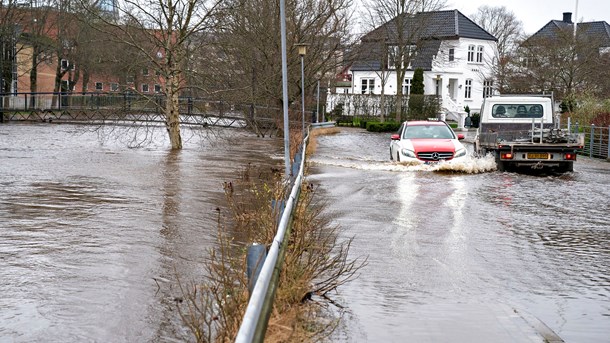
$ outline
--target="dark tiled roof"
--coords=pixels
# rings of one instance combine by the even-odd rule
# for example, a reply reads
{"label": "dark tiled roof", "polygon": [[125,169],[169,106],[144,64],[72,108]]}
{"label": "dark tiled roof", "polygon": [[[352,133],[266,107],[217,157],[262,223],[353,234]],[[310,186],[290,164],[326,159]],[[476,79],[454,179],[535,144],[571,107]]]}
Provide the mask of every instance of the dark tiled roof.
{"label": "dark tiled roof", "polygon": [[[610,25],[604,21],[599,21],[595,22],[586,22],[577,24],[577,33],[598,40],[600,45],[604,47],[610,47]],[[544,26],[538,31],[528,38],[526,41],[527,42],[533,39],[549,39],[558,38],[558,33],[567,34],[572,34],[574,27],[574,23],[557,20],[552,20]]]}
{"label": "dark tiled roof", "polygon": [[[411,62],[412,69],[421,68],[425,70],[431,70],[433,57],[438,53],[442,40],[436,39],[421,40],[416,54]],[[363,55],[359,55],[363,57],[352,64],[351,71],[362,71],[381,70],[381,63],[378,58],[372,57],[367,58]],[[370,47],[367,51],[372,54],[367,56],[381,56],[385,57],[385,54],[381,54],[379,51],[379,44],[369,44]]]}
{"label": "dark tiled roof", "polygon": [[496,41],[496,38],[457,10],[449,10],[445,11],[421,12],[414,15],[410,15],[406,14],[399,18],[395,18],[367,34],[363,37],[363,41],[369,40],[388,39],[388,41],[396,40],[397,25],[402,19],[403,23],[403,37],[410,37],[411,43],[415,43],[421,39],[434,38],[471,38],[475,39]]}
{"label": "dark tiled roof", "polygon": [[[417,44],[418,51],[411,64],[413,69],[420,68],[430,71],[433,57],[438,52],[442,40],[455,40],[461,38],[469,38],[492,41],[497,41],[497,39],[457,10],[450,10],[446,11],[422,12],[410,16],[404,15],[403,20],[404,36],[411,46]],[[351,71],[363,71],[380,70],[382,66],[380,58],[387,58],[387,53],[379,49],[385,49],[385,44],[397,43],[396,32],[399,20],[395,18],[365,35],[361,40],[360,52],[351,67]]]}

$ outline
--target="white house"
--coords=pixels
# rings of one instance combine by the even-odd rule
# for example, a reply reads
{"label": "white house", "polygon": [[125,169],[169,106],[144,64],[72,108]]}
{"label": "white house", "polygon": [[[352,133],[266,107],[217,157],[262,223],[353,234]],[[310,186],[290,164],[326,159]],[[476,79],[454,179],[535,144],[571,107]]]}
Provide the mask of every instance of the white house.
{"label": "white house", "polygon": [[[409,37],[409,48],[412,53],[402,85],[404,96],[409,94],[415,69],[420,68],[424,70],[424,94],[438,96],[442,101],[442,110],[448,118],[457,120],[462,125],[465,115],[464,107],[468,106],[472,113],[479,112],[483,98],[494,94],[494,72],[497,59],[497,39],[457,10],[422,12],[407,17],[403,22],[404,37]],[[392,51],[397,48],[392,37],[397,30],[394,19],[370,32],[362,38],[359,50],[348,72],[351,76],[351,85],[333,88],[329,94],[327,108],[331,109],[348,96],[342,94],[380,94],[393,95],[397,94],[397,74],[392,61]]]}

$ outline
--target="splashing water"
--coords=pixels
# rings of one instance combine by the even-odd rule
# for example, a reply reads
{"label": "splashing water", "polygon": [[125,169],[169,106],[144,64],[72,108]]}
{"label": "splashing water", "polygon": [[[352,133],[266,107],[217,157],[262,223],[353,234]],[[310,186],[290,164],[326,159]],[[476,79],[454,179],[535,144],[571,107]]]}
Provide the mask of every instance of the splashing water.
{"label": "splashing water", "polygon": [[433,164],[425,164],[417,161],[403,162],[382,161],[352,158],[312,158],[310,161],[314,164],[334,166],[354,169],[384,171],[407,172],[426,171],[444,173],[453,173],[476,174],[494,171],[497,169],[495,161],[493,156],[488,155],[482,158],[468,157],[459,161],[440,162]]}

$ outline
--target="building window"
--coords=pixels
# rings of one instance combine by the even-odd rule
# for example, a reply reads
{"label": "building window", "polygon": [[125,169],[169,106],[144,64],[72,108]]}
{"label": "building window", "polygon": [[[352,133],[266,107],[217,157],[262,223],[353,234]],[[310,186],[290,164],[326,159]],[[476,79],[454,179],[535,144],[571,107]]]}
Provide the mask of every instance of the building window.
{"label": "building window", "polygon": [[142,70],[142,74],[143,76],[147,76],[149,75],[149,71],[148,68],[143,68]]}
{"label": "building window", "polygon": [[373,78],[363,78],[361,81],[361,94],[373,94],[375,85],[375,79]]}
{"label": "building window", "polygon": [[68,70],[66,69],[74,70],[75,66],[68,61],[69,60],[63,59],[61,61],[61,66],[62,70]]}
{"label": "building window", "polygon": [[134,81],[134,76],[132,75],[128,75],[126,78],[126,82],[129,83],[133,83]]}
{"label": "building window", "polygon": [[481,63],[483,62],[483,51],[484,47],[483,46],[479,46],[477,47],[476,62]]}
{"label": "building window", "polygon": [[101,82],[95,82],[95,90],[98,91],[103,91],[103,83]]}
{"label": "building window", "polygon": [[485,80],[483,83],[483,98],[490,97],[493,95],[493,80]]}
{"label": "building window", "polygon": [[154,87],[154,92],[156,93],[160,93],[161,91],[161,86],[159,84],[155,84]]}
{"label": "building window", "polygon": [[149,85],[147,84],[142,84],[142,87],[141,88],[143,93],[145,93],[149,92]]}
{"label": "building window", "polygon": [[61,91],[63,92],[68,91],[72,91],[71,87],[70,86],[70,82],[67,80],[62,80],[61,83]]}
{"label": "building window", "polygon": [[468,59],[467,57],[468,62],[474,62],[475,46],[476,45],[469,45],[468,48]]}
{"label": "building window", "polygon": [[119,90],[119,86],[118,83],[111,83],[110,86],[110,90],[113,91],[117,91]]}
{"label": "building window", "polygon": [[467,79],[465,82],[465,92],[464,97],[465,99],[469,99],[471,98],[472,90],[472,79]]}
{"label": "building window", "polygon": [[396,66],[399,53],[399,47],[396,45],[392,45],[388,46],[388,52],[387,65],[388,69],[396,69]]}
{"label": "building window", "polygon": [[455,50],[454,48],[450,48],[449,50],[449,54],[448,59],[450,62],[455,60]]}
{"label": "building window", "polygon": [[412,80],[411,78],[405,78],[403,82],[402,88],[403,90],[403,95],[409,95],[411,90]]}

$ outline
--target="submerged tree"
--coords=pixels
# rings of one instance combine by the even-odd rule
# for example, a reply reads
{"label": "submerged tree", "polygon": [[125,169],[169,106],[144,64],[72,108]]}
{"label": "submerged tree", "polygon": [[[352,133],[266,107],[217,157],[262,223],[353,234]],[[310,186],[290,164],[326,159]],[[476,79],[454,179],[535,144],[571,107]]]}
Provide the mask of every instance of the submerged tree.
{"label": "submerged tree", "polygon": [[140,63],[158,75],[161,93],[166,100],[158,105],[165,118],[165,125],[168,132],[172,149],[182,149],[182,138],[180,130],[179,105],[179,95],[185,89],[189,71],[186,67],[193,54],[204,54],[204,45],[197,46],[198,52],[187,49],[194,38],[214,31],[229,9],[223,0],[204,1],[192,0],[125,0],[116,2],[116,14],[99,12],[95,7],[95,3],[80,2],[95,19],[90,22],[98,30],[104,34],[119,47],[124,47],[137,52],[137,56],[141,59]]}

